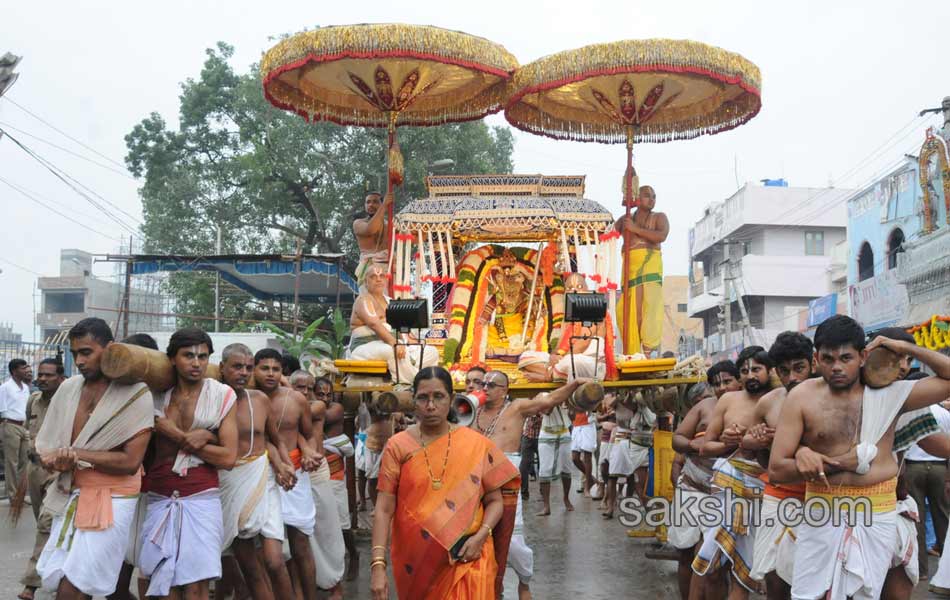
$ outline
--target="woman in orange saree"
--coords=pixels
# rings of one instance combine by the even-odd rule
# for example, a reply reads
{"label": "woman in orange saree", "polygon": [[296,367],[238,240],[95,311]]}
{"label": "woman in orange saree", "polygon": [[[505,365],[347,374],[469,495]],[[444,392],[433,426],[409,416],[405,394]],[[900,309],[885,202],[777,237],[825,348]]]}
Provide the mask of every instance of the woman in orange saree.
{"label": "woman in orange saree", "polygon": [[417,424],[389,439],[383,453],[378,482],[378,500],[375,510],[372,540],[371,585],[374,600],[388,599],[387,562],[385,556],[391,529],[392,539],[390,554],[398,598],[416,600],[494,600],[497,568],[491,534],[502,515],[501,486],[519,475],[518,471],[492,441],[471,429],[452,425],[447,419],[453,395],[451,377],[440,366],[421,369],[413,382]]}

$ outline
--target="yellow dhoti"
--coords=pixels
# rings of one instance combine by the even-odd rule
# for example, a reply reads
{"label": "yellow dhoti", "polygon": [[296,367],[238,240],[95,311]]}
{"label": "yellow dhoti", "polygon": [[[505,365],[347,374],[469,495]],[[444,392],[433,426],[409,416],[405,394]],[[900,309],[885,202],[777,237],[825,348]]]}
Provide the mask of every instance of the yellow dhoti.
{"label": "yellow dhoti", "polygon": [[662,255],[660,250],[644,248],[638,248],[627,251],[627,268],[625,293],[629,294],[629,302],[626,306],[628,313],[623,315],[621,323],[621,331],[624,336],[623,343],[624,353],[631,354],[642,352],[647,353],[660,347],[662,335],[663,309],[662,278],[663,280]]}

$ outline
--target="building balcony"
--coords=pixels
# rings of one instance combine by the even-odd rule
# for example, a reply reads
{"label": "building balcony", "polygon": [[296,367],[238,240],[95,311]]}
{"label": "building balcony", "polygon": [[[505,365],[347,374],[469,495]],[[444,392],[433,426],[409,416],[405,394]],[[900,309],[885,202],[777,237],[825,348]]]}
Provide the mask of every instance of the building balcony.
{"label": "building balcony", "polygon": [[[828,270],[831,264],[831,256],[766,256],[749,254],[737,261],[733,267],[736,285],[743,296],[817,298],[829,294]],[[694,317],[717,306],[722,300],[724,286],[721,274],[713,278],[706,278],[703,283],[703,293],[696,295],[691,294],[688,305],[688,315]],[[736,299],[735,290],[731,298]]]}
{"label": "building balcony", "polygon": [[88,316],[86,313],[39,313],[36,315],[37,325],[46,329],[63,329],[71,327],[84,318]]}
{"label": "building balcony", "polygon": [[87,286],[86,278],[82,276],[65,276],[63,277],[41,277],[37,278],[37,287],[41,290],[84,290]]}

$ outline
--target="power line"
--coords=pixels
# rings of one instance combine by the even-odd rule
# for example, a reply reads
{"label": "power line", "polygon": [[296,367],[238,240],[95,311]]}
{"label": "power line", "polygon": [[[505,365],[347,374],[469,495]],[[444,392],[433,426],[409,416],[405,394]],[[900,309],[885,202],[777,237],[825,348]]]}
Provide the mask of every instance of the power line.
{"label": "power line", "polygon": [[104,159],[123,169],[127,168],[126,166],[103,154],[79,140],[71,136],[21,105],[13,100],[9,95],[1,97],[15,106],[62,135],[67,138]]}
{"label": "power line", "polygon": [[[52,204],[67,212],[75,218],[80,216],[86,219],[90,219],[93,223],[101,222],[101,217],[97,215],[89,213],[71,206],[65,206],[60,203],[52,201],[33,190],[22,185],[22,184],[5,181],[8,185],[15,188],[23,194],[31,196],[31,199],[37,199],[41,201],[45,204]],[[109,236],[113,238],[116,236]]]}
{"label": "power line", "polygon": [[0,256],[0,261],[27,272],[40,277],[43,277],[43,275],[24,266],[20,265]]}
{"label": "power line", "polygon": [[136,229],[123,221],[109,211],[103,206],[94,200],[88,195],[76,187],[70,180],[88,190],[118,211],[134,219],[133,217],[117,206],[97,194],[70,176],[64,171],[46,159],[42,157],[0,127],[0,132],[2,132],[18,146],[74,191],[85,199],[96,208],[120,226],[133,235],[138,235]]}
{"label": "power line", "polygon": [[[904,140],[907,136],[915,132],[914,128],[923,117],[916,116],[907,123],[901,127],[854,166],[849,169],[835,180],[832,181],[831,186],[819,190],[802,201],[795,204],[777,216],[772,218],[773,221],[778,221],[794,213],[806,205],[827,195],[837,190],[837,188],[832,187],[836,182],[841,181],[853,175],[871,159]],[[829,206],[815,207],[819,214],[845,201],[853,195],[844,194],[836,202]],[[750,236],[766,229],[767,225],[756,225],[742,232],[742,236]],[[884,172],[879,171],[869,178],[866,183],[878,178]],[[886,171],[892,170],[895,166],[890,166]],[[902,137],[892,142],[898,136]]]}
{"label": "power line", "polygon": [[121,171],[110,166],[96,161],[62,146],[18,128],[6,123],[0,122],[0,126],[10,130],[16,131],[24,135],[51,146],[57,149],[102,168],[123,176],[134,181],[136,180],[125,170]]}
{"label": "power line", "polygon": [[53,212],[93,233],[95,233],[111,240],[116,240],[115,236],[110,235],[95,229],[78,221],[70,216],[45,203],[24,190],[4,179],[0,177],[0,183],[3,183],[17,192],[47,209]]}

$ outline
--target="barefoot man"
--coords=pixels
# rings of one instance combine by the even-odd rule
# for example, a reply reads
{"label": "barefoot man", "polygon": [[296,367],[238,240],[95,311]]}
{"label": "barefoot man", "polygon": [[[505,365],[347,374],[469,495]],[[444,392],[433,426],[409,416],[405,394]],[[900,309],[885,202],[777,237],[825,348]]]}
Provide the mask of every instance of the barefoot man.
{"label": "barefoot man", "polygon": [[224,535],[218,469],[232,469],[237,458],[238,434],[234,409],[236,394],[230,387],[205,376],[213,345],[207,333],[197,328],[186,328],[175,332],[170,338],[166,353],[173,365],[176,376],[175,387],[155,396],[155,427],[157,432],[154,457],[147,467],[144,485],[148,485],[148,500],[141,532],[140,571],[149,579],[148,596],[208,599],[210,580],[221,578]]}
{"label": "barefoot man", "polygon": [[[676,482],[675,494],[677,503],[685,506],[691,502],[687,515],[678,515],[679,521],[669,525],[668,541],[679,552],[678,581],[681,598],[686,600],[690,597],[720,598],[724,595],[723,580],[710,574],[706,577],[699,577],[692,572],[692,564],[701,542],[703,529],[699,516],[699,502],[710,495],[714,459],[700,457],[699,453],[703,443],[706,430],[713,416],[718,399],[708,383],[699,383],[692,386],[687,393],[687,400],[692,406],[675,432],[672,441],[673,448],[684,457],[684,463]],[[714,374],[706,376],[711,382]]]}
{"label": "barefoot man", "polygon": [[[756,530],[751,577],[757,581],[765,581],[768,600],[787,600],[790,595],[795,549],[795,529],[786,530],[786,525],[778,520],[779,503],[786,499],[785,504],[800,507],[804,499],[805,489],[803,484],[780,485],[771,483],[766,473],[761,476],[765,484],[761,512],[760,526]],[[786,395],[795,387],[813,376],[813,342],[806,336],[797,332],[786,331],[778,335],[768,354],[783,385],[763,396],[756,406],[755,422],[746,433],[740,445],[742,449],[757,452],[759,464],[767,469],[772,441]]]}
{"label": "barefoot man", "polygon": [[[772,447],[769,472],[772,483],[806,482],[806,506],[811,506],[811,518],[799,524],[792,588],[792,598],[879,598],[892,561],[897,540],[896,488],[898,465],[892,451],[898,415],[950,398],[950,358],[910,343],[879,336],[866,346],[863,326],[847,316],[835,315],[821,324],[815,333],[816,362],[821,378],[811,379],[795,387],[785,399]],[[937,374],[919,381],[899,381],[875,390],[862,384],[861,369],[870,351],[881,346],[899,355],[909,355]],[[832,507],[848,510],[845,519],[831,520]]]}
{"label": "barefoot man", "polygon": [[623,316],[621,331],[626,331],[626,337],[623,341],[624,352],[628,354],[642,353],[648,356],[661,345],[664,305],[662,289],[663,268],[660,246],[666,240],[670,229],[668,219],[664,213],[654,212],[656,201],[655,191],[649,186],[641,186],[639,190],[638,207],[633,216],[624,216],[617,220],[614,228],[623,234],[627,251],[626,262],[628,270],[622,283],[623,294],[630,294],[630,299],[624,304],[629,312]]}
{"label": "barefoot man", "polygon": [[152,399],[145,384],[122,385],[106,379],[100,369],[101,354],[113,340],[113,333],[102,319],[88,318],[80,321],[69,332],[70,351],[80,375],[63,382],[52,399],[43,424],[36,436],[35,447],[42,465],[57,476],[47,489],[43,507],[53,515],[50,536],[37,564],[37,570],[45,588],[62,600],[112,595],[130,540],[130,531],[141,486],[141,465],[154,425]]}
{"label": "barefoot man", "polygon": [[365,279],[369,266],[374,262],[388,263],[388,253],[390,241],[387,237],[387,226],[386,219],[388,208],[392,201],[392,196],[383,197],[379,192],[373,191],[366,195],[364,205],[366,215],[353,220],[353,232],[358,245],[360,254],[359,263],[356,270],[357,282],[360,288],[360,292],[364,291]]}
{"label": "barefoot man", "polygon": [[[770,390],[770,372],[773,366],[767,352],[760,346],[749,346],[740,353],[737,363],[744,390],[725,394],[720,398],[708,427],[700,453],[704,457],[719,457],[714,466],[712,485],[713,495],[722,501],[721,524],[709,531],[693,563],[693,570],[702,577],[731,562],[730,600],[747,599],[749,591],[757,589],[757,584],[751,577],[755,531],[748,517],[751,504],[760,502],[764,484],[759,476],[765,471],[756,460],[756,453],[738,448],[743,435],[755,422],[756,403]],[[730,490],[734,498],[730,507],[726,490]],[[732,517],[725,518],[727,509]]]}
{"label": "barefoot man", "polygon": [[315,470],[323,460],[314,449],[311,412],[306,397],[292,389],[279,386],[282,373],[281,353],[271,348],[266,348],[256,352],[254,375],[257,386],[269,398],[269,416],[276,421],[278,434],[293,464],[296,480],[291,490],[281,490],[282,515],[290,548],[291,559],[289,565],[296,591],[306,600],[316,600],[316,569],[314,556],[310,543],[315,528],[315,510],[309,473]]}
{"label": "barefoot man", "polygon": [[[345,568],[345,552],[341,526],[331,479],[332,475],[328,460],[323,460],[318,468],[310,473],[311,491],[314,499],[316,519],[312,545],[317,568],[316,581],[319,589],[330,590],[330,600],[341,600],[343,596],[342,582]],[[320,454],[324,454],[324,425],[327,411],[326,396],[316,397],[316,381],[313,375],[303,370],[298,370],[290,375],[290,382],[293,389],[307,398],[309,404],[313,430],[314,448]]]}
{"label": "barefoot man", "polygon": [[348,491],[346,485],[346,459],[355,455],[353,444],[344,432],[344,407],[333,394],[332,382],[323,376],[315,380],[315,397],[327,403],[324,422],[324,445],[325,453],[330,469],[332,487],[346,551],[349,557],[347,569],[347,581],[356,580],[359,568],[359,554],[356,548],[351,523]]}
{"label": "barefoot man", "polygon": [[[350,358],[357,360],[381,360],[387,362],[390,375],[395,383],[410,383],[421,368],[436,365],[439,359],[438,350],[432,346],[425,346],[420,362],[420,347],[416,346],[396,345],[397,335],[386,321],[386,311],[389,300],[385,295],[388,275],[386,262],[373,262],[368,266],[365,281],[365,290],[359,294],[355,302],[350,322],[352,330],[348,352]],[[381,446],[378,451],[382,452]]]}
{"label": "barefoot man", "polygon": [[253,599],[292,598],[293,591],[282,553],[284,533],[279,486],[290,490],[295,483],[294,468],[277,431],[276,422],[270,415],[268,397],[259,391],[246,389],[246,385],[254,370],[253,353],[245,344],[236,343],[223,348],[220,367],[222,380],[234,390],[237,396],[235,411],[238,434],[238,458],[234,469],[219,471],[220,488],[225,537],[223,547],[232,549]]}
{"label": "barefoot man", "polygon": [[[520,453],[521,437],[526,417],[561,406],[586,379],[576,379],[549,394],[540,394],[531,399],[519,399],[508,401],[508,377],[502,371],[490,371],[485,375],[484,386],[486,397],[485,404],[477,410],[471,427],[488,437],[504,452],[516,467],[520,466]],[[533,572],[533,552],[525,542],[523,532],[523,508],[520,496],[520,482],[517,477],[515,482],[502,489],[505,512],[495,531],[496,562],[500,565],[508,564],[515,570],[519,579],[519,600],[531,599],[529,582]],[[501,596],[504,569],[500,567],[496,583],[497,593]]]}

